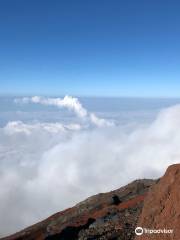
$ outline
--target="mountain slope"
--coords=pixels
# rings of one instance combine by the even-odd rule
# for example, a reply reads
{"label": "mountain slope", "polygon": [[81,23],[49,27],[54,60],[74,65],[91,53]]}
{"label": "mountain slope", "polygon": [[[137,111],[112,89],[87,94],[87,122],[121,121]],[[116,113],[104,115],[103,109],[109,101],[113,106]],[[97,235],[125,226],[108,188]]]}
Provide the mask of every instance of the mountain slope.
{"label": "mountain slope", "polygon": [[41,222],[34,225],[20,232],[8,237],[1,239],[6,240],[48,240],[59,239],[74,240],[113,239],[119,239],[130,240],[134,238],[134,230],[142,210],[144,199],[149,189],[157,181],[149,180],[137,180],[117,190],[107,193],[102,193],[89,198],[73,207],[58,213]]}
{"label": "mountain slope", "polygon": [[138,240],[170,240],[168,239],[179,240],[180,238],[180,164],[176,164],[169,167],[164,175],[157,184],[154,185],[147,195],[146,200],[145,198],[143,210],[139,220],[138,225],[144,228],[155,230],[173,230],[173,233],[164,233],[144,234],[136,238]]}
{"label": "mountain slope", "polygon": [[[84,240],[154,240],[180,240],[180,163],[169,167],[163,177],[158,180],[146,180],[148,179],[134,181],[126,186],[114,191],[107,193],[102,193],[91,197],[73,207],[57,213],[45,220],[19,232],[11,236],[0,239],[7,240]],[[135,236],[135,230],[137,226],[141,227],[142,235]],[[172,232],[165,232],[162,232],[170,229]]]}

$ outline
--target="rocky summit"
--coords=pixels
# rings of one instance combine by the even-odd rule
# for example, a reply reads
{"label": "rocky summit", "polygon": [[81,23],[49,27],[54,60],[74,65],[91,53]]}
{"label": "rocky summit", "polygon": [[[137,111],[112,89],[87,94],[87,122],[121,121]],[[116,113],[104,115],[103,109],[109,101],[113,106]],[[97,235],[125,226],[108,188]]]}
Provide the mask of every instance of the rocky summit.
{"label": "rocky summit", "polygon": [[[53,240],[57,239],[64,240],[133,240],[145,240],[149,239],[158,240],[165,240],[169,239],[178,240],[180,239],[180,197],[179,189],[180,185],[180,163],[169,167],[163,177],[158,180],[150,180],[146,179],[142,180],[137,180],[124,187],[108,193],[101,193],[91,197],[73,207],[57,213],[45,220],[19,232],[9,237],[1,238],[1,240]],[[134,233],[137,226],[141,227],[139,236]],[[171,230],[173,232],[161,232]]]}

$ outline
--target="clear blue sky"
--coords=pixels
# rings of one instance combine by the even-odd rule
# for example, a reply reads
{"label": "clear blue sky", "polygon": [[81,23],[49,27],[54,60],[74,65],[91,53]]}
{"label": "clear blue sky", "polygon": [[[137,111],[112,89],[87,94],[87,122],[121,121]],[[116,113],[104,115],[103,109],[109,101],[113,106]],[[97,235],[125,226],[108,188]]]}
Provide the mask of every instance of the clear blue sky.
{"label": "clear blue sky", "polygon": [[83,96],[131,96],[180,97],[180,1],[172,0],[103,0],[9,0],[0,0],[0,94],[13,94],[17,95],[36,94],[62,95],[69,94]]}

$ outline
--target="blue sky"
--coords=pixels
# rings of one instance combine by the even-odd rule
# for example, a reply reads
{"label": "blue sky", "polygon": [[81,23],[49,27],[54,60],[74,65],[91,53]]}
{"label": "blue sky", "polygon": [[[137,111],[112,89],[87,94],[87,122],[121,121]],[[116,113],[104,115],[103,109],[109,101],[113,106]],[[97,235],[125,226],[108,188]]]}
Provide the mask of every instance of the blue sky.
{"label": "blue sky", "polygon": [[143,0],[129,0],[125,1],[117,0],[86,0],[35,0],[28,1],[20,0],[0,0],[0,94],[27,95],[39,94],[58,95],[70,94],[80,96],[125,96],[160,97],[180,97],[180,91],[180,13],[180,2],[168,0],[153,0],[149,1]]}

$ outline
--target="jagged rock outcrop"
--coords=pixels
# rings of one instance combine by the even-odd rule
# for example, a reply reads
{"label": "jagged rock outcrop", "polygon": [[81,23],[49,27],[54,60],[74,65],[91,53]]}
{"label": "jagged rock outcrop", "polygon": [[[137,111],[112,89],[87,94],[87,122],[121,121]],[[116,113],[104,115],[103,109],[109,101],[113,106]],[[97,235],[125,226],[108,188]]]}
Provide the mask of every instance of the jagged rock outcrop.
{"label": "jagged rock outcrop", "polygon": [[64,240],[107,240],[131,240],[135,238],[134,230],[142,210],[144,199],[149,189],[156,181],[150,180],[137,180],[126,186],[112,192],[99,194],[89,198],[86,200],[78,204],[74,207],[58,213],[41,222],[34,225],[20,232],[8,237],[1,239],[6,240],[53,240],[57,239]]}
{"label": "jagged rock outcrop", "polygon": [[[136,240],[178,240],[180,239],[180,164],[176,164],[169,167],[164,175],[157,184],[154,185],[147,195],[146,200],[145,198],[143,210],[139,220],[138,225],[143,228],[154,230],[156,230],[156,233],[152,233],[150,234],[144,233],[140,236],[136,236]],[[161,230],[165,231],[165,233],[161,233]]]}

